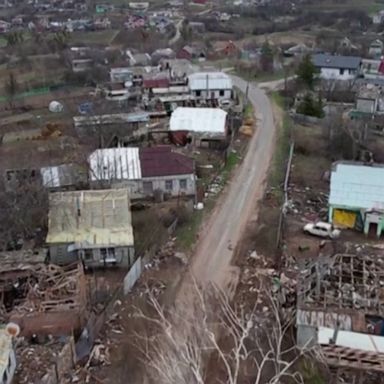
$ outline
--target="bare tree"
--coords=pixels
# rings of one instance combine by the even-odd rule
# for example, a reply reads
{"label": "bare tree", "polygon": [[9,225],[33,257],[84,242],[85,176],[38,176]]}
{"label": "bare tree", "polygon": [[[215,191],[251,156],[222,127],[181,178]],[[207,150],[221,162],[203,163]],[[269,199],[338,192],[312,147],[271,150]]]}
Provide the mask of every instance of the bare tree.
{"label": "bare tree", "polygon": [[27,176],[25,177],[15,174],[12,181],[0,181],[0,214],[2,218],[0,225],[0,249],[13,248],[15,243],[20,240],[35,238],[36,234],[42,232],[47,227],[48,201],[47,191],[37,179],[30,179],[30,172],[26,170]]}
{"label": "bare tree", "polygon": [[176,307],[165,309],[153,294],[149,294],[148,301],[152,314],[150,315],[138,309],[135,316],[144,321],[152,330],[152,334],[137,334],[135,343],[143,355],[143,360],[153,382],[160,384],[204,384],[206,380],[206,369],[210,358],[219,363],[220,372],[224,372],[223,377],[218,374],[218,382],[229,384],[238,384],[246,377],[247,381],[256,384],[279,384],[283,378],[289,378],[292,382],[303,383],[303,377],[295,368],[296,363],[307,352],[306,348],[298,350],[290,337],[292,318],[284,319],[280,311],[278,301],[268,293],[266,289],[258,289],[265,297],[248,310],[246,306],[234,307],[223,292],[211,285],[203,289],[195,283],[189,291],[189,296],[184,303],[177,302]]}
{"label": "bare tree", "polygon": [[16,95],[19,88],[19,83],[18,85],[17,79],[14,73],[15,72],[10,71],[8,74],[8,77],[4,85],[4,88],[6,95],[10,108],[13,108],[14,104],[14,100]]}

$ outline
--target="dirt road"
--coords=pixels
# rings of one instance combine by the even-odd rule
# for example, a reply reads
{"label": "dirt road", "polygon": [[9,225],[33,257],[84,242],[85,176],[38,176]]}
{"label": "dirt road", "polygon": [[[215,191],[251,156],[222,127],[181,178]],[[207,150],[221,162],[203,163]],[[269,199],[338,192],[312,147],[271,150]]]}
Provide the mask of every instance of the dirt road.
{"label": "dirt road", "polygon": [[169,40],[169,44],[170,46],[176,43],[177,43],[181,36],[181,30],[184,20],[184,18],[181,18],[175,25],[176,31],[174,37],[171,37],[173,38]]}
{"label": "dirt road", "polygon": [[[254,107],[257,124],[257,130],[251,140],[246,156],[241,164],[226,191],[223,195],[214,213],[203,230],[193,259],[192,270],[195,277],[202,283],[212,281],[230,293],[236,287],[238,274],[236,268],[231,266],[234,249],[240,240],[246,225],[253,217],[258,199],[263,195],[264,182],[274,147],[275,127],[272,106],[265,92],[253,85],[249,84],[248,96]],[[245,93],[247,86],[247,82],[233,75],[234,84]]]}

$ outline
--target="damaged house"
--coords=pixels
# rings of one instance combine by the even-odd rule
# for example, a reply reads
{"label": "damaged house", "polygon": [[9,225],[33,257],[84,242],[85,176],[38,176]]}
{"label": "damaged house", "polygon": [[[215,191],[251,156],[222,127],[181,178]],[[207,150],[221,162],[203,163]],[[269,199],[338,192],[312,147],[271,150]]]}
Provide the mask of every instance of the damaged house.
{"label": "damaged house", "polygon": [[130,197],[127,189],[110,189],[108,190],[97,190],[61,192],[51,193],[49,197],[49,213],[48,234],[45,242],[49,248],[50,261],[60,265],[64,265],[81,260],[86,267],[101,267],[116,265],[128,268],[134,263],[134,243],[133,230],[131,222]]}
{"label": "damaged house", "polygon": [[128,188],[132,199],[137,199],[152,198],[155,194],[166,195],[170,197],[190,196],[194,196],[196,191],[195,170],[195,165],[194,160],[180,153],[172,151],[171,147],[167,146],[159,146],[161,147],[143,148],[128,147],[120,148],[99,149],[92,153],[89,158],[90,177],[91,183],[94,188],[102,187],[123,188]]}
{"label": "damaged house", "polygon": [[227,147],[230,133],[228,129],[227,118],[227,112],[221,109],[215,108],[195,108],[179,107],[171,114],[170,125],[171,139],[175,144],[184,145],[190,143],[195,146],[216,149],[223,149]]}
{"label": "damaged house", "polygon": [[[383,375],[384,369],[384,290],[382,284],[384,276],[384,259],[382,254],[367,248],[363,250],[359,249],[355,254],[340,254],[330,257],[321,257],[316,260],[312,260],[302,265],[298,283],[296,320],[297,332],[297,342],[300,347],[317,346],[322,360],[332,368],[339,370],[345,369],[367,374],[374,374]],[[373,383],[367,379],[367,383]]]}
{"label": "damaged house", "polygon": [[352,228],[364,231],[364,234],[373,233],[380,238],[384,228],[384,166],[380,164],[373,164],[367,165],[363,163],[349,162],[338,162],[333,165],[331,175],[329,205],[329,221],[335,225],[347,228]]}
{"label": "damaged house", "polygon": [[2,268],[0,274],[0,289],[1,307],[0,314],[2,323],[9,322],[18,324],[21,336],[29,337],[33,335],[50,335],[55,336],[70,335],[75,331],[81,329],[87,317],[87,285],[82,265],[77,263],[63,267],[38,261],[39,260],[27,262],[14,257],[10,261],[2,260]]}

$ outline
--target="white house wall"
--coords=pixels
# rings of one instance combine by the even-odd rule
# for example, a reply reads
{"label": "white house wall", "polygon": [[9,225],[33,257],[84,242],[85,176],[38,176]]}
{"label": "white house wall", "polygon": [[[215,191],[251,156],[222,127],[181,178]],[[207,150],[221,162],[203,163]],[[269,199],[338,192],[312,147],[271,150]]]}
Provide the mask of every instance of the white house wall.
{"label": "white house wall", "polygon": [[[153,186],[153,191],[158,190],[164,191],[164,192],[169,194],[174,197],[176,197],[184,194],[190,196],[195,194],[196,190],[195,175],[192,174],[188,175],[180,175],[161,177],[157,177],[143,178],[141,181],[142,192],[144,195],[143,188],[143,182],[152,182]],[[173,190],[166,190],[166,181],[170,180],[174,181],[173,182]],[[185,189],[180,189],[180,180],[186,180],[187,184]]]}
{"label": "white house wall", "polygon": [[224,90],[224,94],[220,95],[221,90],[210,90],[202,89],[204,90],[197,91],[193,91],[193,96],[197,99],[211,99],[226,100],[230,100],[232,97],[232,90]]}
{"label": "white house wall", "polygon": [[[128,188],[131,200],[144,199],[152,196],[156,190],[160,190],[168,194],[173,197],[186,196],[194,196],[196,192],[196,183],[194,174],[187,175],[178,175],[159,177],[149,177],[137,180],[105,181],[95,181],[91,184],[93,188]],[[152,182],[152,194],[149,194],[144,191],[144,182]],[[173,180],[173,190],[167,190],[166,188],[166,180]],[[180,186],[180,180],[186,180],[186,188],[181,190]]]}
{"label": "white house wall", "polygon": [[321,68],[320,75],[321,79],[334,80],[350,80],[355,78],[357,74],[355,70],[353,70],[345,69],[342,74],[340,69],[336,68]]}

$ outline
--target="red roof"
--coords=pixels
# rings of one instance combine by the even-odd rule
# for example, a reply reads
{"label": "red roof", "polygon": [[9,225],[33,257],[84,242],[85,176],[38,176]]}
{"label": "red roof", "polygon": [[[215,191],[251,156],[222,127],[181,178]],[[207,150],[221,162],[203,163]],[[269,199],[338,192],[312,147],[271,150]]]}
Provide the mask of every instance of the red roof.
{"label": "red roof", "polygon": [[195,169],[194,164],[194,160],[184,155],[172,151],[170,146],[158,146],[160,147],[145,148],[141,148],[139,153],[141,166],[142,177],[156,177],[176,175],[182,175],[193,174]]}
{"label": "red roof", "polygon": [[168,88],[169,86],[169,79],[165,78],[160,78],[158,79],[144,79],[143,82],[143,87],[146,88]]}
{"label": "red roof", "polygon": [[378,72],[382,74],[384,74],[384,59],[382,59],[379,66]]}

